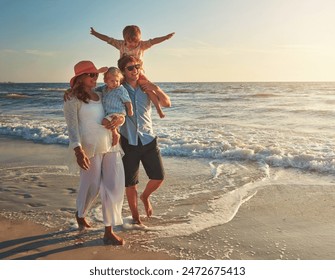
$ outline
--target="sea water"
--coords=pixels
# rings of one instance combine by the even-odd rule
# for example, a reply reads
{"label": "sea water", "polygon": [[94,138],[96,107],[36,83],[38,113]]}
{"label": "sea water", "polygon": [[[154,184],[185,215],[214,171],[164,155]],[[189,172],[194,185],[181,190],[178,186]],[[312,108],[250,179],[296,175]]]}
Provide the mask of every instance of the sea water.
{"label": "sea water", "polygon": [[[205,159],[217,164],[221,160],[247,160],[272,166],[299,168],[310,171],[335,173],[334,148],[333,138],[334,128],[332,124],[335,116],[334,106],[335,102],[335,83],[161,83],[160,85],[170,96],[173,107],[164,109],[168,117],[160,120],[153,110],[154,129],[159,138],[160,147],[163,156],[183,157]],[[62,95],[68,84],[9,84],[0,84],[0,134],[15,136],[25,139],[47,144],[68,144],[67,130],[63,115],[63,106]],[[221,170],[216,168],[215,173]]]}
{"label": "sea water", "polygon": [[[233,219],[242,204],[252,198],[267,180],[275,180],[273,170],[296,170],[321,176],[335,175],[335,145],[333,140],[334,126],[335,83],[157,83],[171,97],[172,107],[163,109],[167,116],[161,120],[153,109],[154,132],[159,136],[159,144],[167,169],[167,178],[164,186],[152,196],[152,202],[155,206],[155,215],[148,224],[153,236],[169,239],[186,237],[195,239],[203,232],[220,227]],[[0,134],[44,144],[68,145],[68,136],[63,114],[63,94],[68,85],[64,83],[27,83],[0,83]],[[36,200],[34,211],[50,211],[58,207],[72,213],[74,209],[74,197],[70,203],[59,204],[67,199],[67,195],[64,191],[64,197],[53,202],[37,204]],[[52,174],[56,176],[65,176],[65,166],[35,166],[31,174]],[[211,257],[216,258],[229,257],[229,248],[225,251],[212,250]],[[100,205],[92,209],[91,217],[102,221]],[[204,253],[189,250],[186,258],[209,257]],[[13,175],[3,168],[0,175],[10,181]],[[65,186],[75,196],[76,186]],[[0,190],[2,194],[8,191],[4,185]],[[2,204],[5,205],[6,196],[2,195]],[[58,218],[62,221],[62,211]]]}

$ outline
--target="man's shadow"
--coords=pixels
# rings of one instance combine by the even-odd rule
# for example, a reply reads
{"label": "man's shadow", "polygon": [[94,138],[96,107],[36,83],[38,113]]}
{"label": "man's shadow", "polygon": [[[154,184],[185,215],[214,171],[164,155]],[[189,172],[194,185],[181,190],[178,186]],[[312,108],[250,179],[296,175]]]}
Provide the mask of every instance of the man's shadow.
{"label": "man's shadow", "polygon": [[[19,238],[6,241],[0,242],[0,259],[27,260],[34,260],[53,254],[67,251],[84,247],[99,246],[103,246],[102,237],[101,239],[102,230],[86,230],[81,232],[76,229],[68,229],[70,230],[65,230],[27,237]],[[41,247],[50,246],[58,244],[57,248],[41,251]],[[23,253],[28,253],[23,257]],[[62,247],[58,245],[62,243]],[[4,251],[7,247],[8,251]],[[19,257],[14,257],[19,254]],[[29,251],[32,254],[28,254]]]}

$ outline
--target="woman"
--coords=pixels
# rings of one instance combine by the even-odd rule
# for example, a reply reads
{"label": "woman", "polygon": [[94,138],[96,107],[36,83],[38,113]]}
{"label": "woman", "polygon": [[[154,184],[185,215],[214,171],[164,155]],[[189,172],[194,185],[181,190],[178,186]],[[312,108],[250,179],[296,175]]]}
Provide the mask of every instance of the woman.
{"label": "woman", "polygon": [[[102,204],[103,218],[105,226],[105,231],[103,239],[105,244],[120,245],[125,244],[124,240],[113,232],[113,225],[121,224],[123,223],[121,214],[124,195],[124,172],[122,160],[122,150],[119,144],[113,147],[108,129],[102,126],[101,122],[105,115],[102,105],[100,93],[94,91],[99,73],[103,73],[107,71],[107,66],[97,69],[91,61],[81,61],[74,66],[75,75],[70,82],[71,90],[69,95],[70,99],[64,102],[64,113],[68,129],[70,143],[70,147],[74,150],[77,162],[80,167],[80,178],[79,189],[77,199],[77,207],[76,218],[79,228],[88,228],[90,227],[85,218],[86,215],[98,194],[100,189]],[[112,128],[124,123],[124,117],[120,116],[110,122],[106,127]]]}

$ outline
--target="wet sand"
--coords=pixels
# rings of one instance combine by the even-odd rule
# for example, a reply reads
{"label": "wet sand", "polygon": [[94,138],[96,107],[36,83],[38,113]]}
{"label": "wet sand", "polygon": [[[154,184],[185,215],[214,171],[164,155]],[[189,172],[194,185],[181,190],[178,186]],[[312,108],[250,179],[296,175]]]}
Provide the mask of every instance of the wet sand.
{"label": "wet sand", "polygon": [[[328,175],[322,176],[311,173],[298,172],[294,170],[272,170],[274,178],[259,185],[251,197],[242,203],[233,219],[226,223],[186,235],[165,237],[154,232],[116,230],[127,242],[125,246],[117,247],[104,245],[102,241],[103,230],[101,224],[97,224],[93,229],[84,233],[79,233],[75,227],[63,227],[59,222],[53,225],[53,218],[59,216],[73,219],[76,193],[68,185],[75,185],[78,178],[64,174],[63,169],[67,148],[62,146],[37,144],[16,139],[0,138],[0,170],[3,178],[0,184],[1,195],[0,236],[0,259],[101,260],[115,259],[124,260],[137,260],[154,259],[158,260],[177,259],[194,259],[273,260],[279,259],[288,260],[335,260],[334,238],[335,226],[334,218],[335,214],[335,177]],[[164,159],[169,176],[164,184],[169,185],[183,184],[199,175],[206,176],[206,172],[199,166],[192,166],[199,170],[199,174],[185,174],[185,159]],[[146,223],[150,226],[165,226],[163,221],[155,217]],[[63,192],[62,200],[49,203],[50,196],[57,197],[57,192]],[[51,169],[47,175],[38,176],[40,166]],[[38,191],[48,189],[47,195],[37,197]],[[25,168],[25,174],[20,173],[20,167]],[[61,210],[52,205],[62,205]],[[156,208],[156,212],[160,213],[162,209]],[[49,207],[47,211],[43,210],[45,206]],[[129,214],[125,208],[125,217]],[[160,199],[157,195],[155,202]],[[26,173],[28,166],[30,171]]]}
{"label": "wet sand", "polygon": [[52,260],[147,260],[155,259],[164,260],[172,259],[167,253],[156,253],[145,251],[139,251],[136,244],[137,251],[134,248],[134,244],[126,244],[123,246],[107,246],[102,243],[102,232],[92,231],[91,236],[93,233],[96,237],[88,241],[83,240],[84,236],[79,234],[75,231],[62,230],[56,231],[30,221],[18,220],[11,220],[0,218],[0,242],[1,246],[0,255],[0,259],[18,259],[32,260],[37,259],[41,260],[45,259]]}

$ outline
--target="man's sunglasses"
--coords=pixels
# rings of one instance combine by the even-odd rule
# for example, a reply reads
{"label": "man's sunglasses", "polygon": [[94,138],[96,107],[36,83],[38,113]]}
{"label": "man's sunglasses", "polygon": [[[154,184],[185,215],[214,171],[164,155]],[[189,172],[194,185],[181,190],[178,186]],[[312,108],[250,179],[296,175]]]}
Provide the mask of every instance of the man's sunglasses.
{"label": "man's sunglasses", "polygon": [[126,69],[129,71],[133,71],[135,67],[138,71],[141,67],[141,65],[140,64],[136,64],[136,65],[127,66]]}

